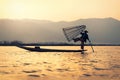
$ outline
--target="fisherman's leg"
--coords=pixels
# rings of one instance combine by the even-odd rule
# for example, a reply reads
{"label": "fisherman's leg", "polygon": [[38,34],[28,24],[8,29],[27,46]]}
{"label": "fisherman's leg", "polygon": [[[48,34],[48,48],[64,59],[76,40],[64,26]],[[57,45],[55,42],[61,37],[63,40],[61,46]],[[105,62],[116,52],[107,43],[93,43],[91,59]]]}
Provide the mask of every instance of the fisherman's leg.
{"label": "fisherman's leg", "polygon": [[74,43],[75,42],[80,41],[80,38],[73,38]]}
{"label": "fisherman's leg", "polygon": [[81,49],[84,50],[84,41],[81,41]]}

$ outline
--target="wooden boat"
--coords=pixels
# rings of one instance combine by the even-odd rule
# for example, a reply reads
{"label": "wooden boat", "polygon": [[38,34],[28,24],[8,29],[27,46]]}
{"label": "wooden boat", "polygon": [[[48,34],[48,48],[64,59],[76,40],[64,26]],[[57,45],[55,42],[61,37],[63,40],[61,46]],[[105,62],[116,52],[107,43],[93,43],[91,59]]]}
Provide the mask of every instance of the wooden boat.
{"label": "wooden boat", "polygon": [[34,48],[22,46],[18,46],[18,47],[29,51],[42,52],[79,52],[88,51],[86,50],[67,50],[55,49],[50,49],[40,48],[39,46],[35,46]]}

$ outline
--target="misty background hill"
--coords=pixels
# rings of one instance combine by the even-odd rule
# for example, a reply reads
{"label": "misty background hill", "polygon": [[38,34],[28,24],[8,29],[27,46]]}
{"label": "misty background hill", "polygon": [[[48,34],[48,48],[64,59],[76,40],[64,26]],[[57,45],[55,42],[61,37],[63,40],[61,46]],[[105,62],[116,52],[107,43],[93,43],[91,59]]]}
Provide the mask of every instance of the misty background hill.
{"label": "misty background hill", "polygon": [[67,22],[65,21],[55,22],[44,20],[36,20],[28,19],[18,20],[4,19],[0,19],[0,41],[6,40],[7,41],[11,41],[18,40],[26,43],[37,42],[67,42],[67,41],[63,33],[62,28],[74,26],[83,25],[83,24],[87,26],[87,28],[86,28],[89,32],[89,36],[91,40],[93,43],[112,44],[120,44],[120,21],[113,18],[91,18],[89,19],[80,19],[75,21]]}

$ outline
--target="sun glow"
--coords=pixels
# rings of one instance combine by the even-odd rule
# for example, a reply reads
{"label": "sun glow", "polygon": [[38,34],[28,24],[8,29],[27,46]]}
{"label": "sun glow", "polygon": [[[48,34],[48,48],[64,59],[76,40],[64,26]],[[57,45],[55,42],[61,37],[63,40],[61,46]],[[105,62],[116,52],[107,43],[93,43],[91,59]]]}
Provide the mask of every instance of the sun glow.
{"label": "sun glow", "polygon": [[63,20],[68,21],[76,20],[82,18],[99,18],[112,17],[118,19],[120,19],[120,8],[119,6],[120,0],[0,0],[0,18],[5,18],[25,19],[23,18],[32,19],[42,19],[55,21],[59,21]]}
{"label": "sun glow", "polygon": [[12,19],[13,17],[17,19],[21,19],[24,18],[24,17],[26,13],[26,6],[24,4],[18,3],[13,3],[15,4],[11,4],[7,7],[9,7],[9,14],[8,12],[9,16],[12,16]]}

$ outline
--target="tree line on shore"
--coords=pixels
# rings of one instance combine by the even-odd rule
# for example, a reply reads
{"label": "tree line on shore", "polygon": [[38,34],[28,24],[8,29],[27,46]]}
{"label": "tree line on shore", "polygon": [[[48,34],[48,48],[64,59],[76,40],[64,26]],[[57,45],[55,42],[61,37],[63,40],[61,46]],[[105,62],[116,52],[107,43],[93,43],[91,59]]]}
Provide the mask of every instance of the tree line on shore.
{"label": "tree line on shore", "polygon": [[[0,41],[0,46],[79,46],[82,44],[78,43],[64,42],[40,42],[26,43],[25,43],[21,41],[15,40],[13,41]],[[102,43],[98,43],[96,44],[92,44],[92,46],[120,46],[120,44],[106,44],[108,43],[104,44]],[[87,43],[89,44],[85,44],[85,46],[91,46],[91,44]]]}

